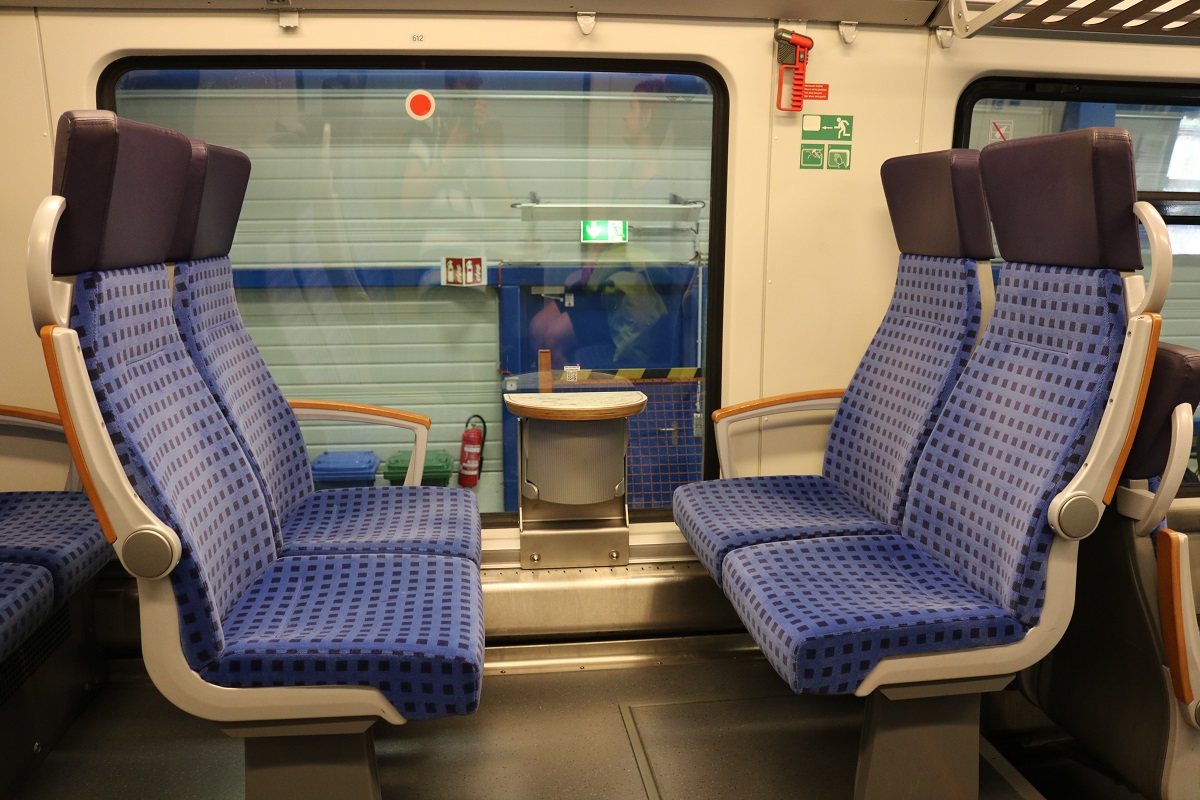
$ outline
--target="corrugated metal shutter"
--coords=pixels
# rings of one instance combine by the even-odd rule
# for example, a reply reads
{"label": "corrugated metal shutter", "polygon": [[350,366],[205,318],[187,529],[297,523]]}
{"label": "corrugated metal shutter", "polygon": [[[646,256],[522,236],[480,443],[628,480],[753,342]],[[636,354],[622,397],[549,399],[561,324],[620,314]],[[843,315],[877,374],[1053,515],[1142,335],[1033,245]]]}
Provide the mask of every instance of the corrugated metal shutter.
{"label": "corrugated metal shutter", "polygon": [[[253,88],[141,90],[118,94],[120,113],[247,152],[254,167],[232,254],[237,274],[259,276],[238,293],[246,323],[287,396],[335,398],[406,408],[432,417],[431,446],[456,456],[463,424],[472,413],[484,416],[489,431],[479,492],[483,510],[502,510],[502,436],[499,364],[500,308],[494,289],[440,287],[438,267],[444,257],[483,256],[489,265],[578,266],[597,255],[580,244],[579,221],[523,220],[518,203],[533,201],[586,204],[708,201],[712,130],[712,97],[704,94],[645,96],[668,125],[660,147],[631,147],[626,125],[632,78],[594,75],[581,91],[432,90],[439,104],[433,119],[412,121],[403,110],[407,88],[297,88],[294,69],[246,75]],[[680,264],[704,262],[707,249],[707,206],[696,224],[631,222],[640,262]],[[401,447],[394,432],[379,426],[305,424],[311,453],[329,449],[374,449],[383,459]],[[399,286],[357,282],[359,269],[389,268]],[[331,281],[308,281],[297,271],[338,270]]]}

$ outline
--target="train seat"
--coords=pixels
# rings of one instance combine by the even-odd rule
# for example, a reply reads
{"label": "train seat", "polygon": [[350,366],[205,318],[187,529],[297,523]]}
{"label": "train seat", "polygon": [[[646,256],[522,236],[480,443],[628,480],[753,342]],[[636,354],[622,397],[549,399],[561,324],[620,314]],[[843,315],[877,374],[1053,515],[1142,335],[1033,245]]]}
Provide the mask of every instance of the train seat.
{"label": "train seat", "polygon": [[467,558],[421,554],[278,554],[262,488],[233,432],[179,337],[171,302],[172,277],[165,263],[182,206],[193,147],[187,138],[173,131],[86,110],[61,117],[56,140],[54,194],[42,202],[31,233],[30,294],[60,411],[85,485],[107,522],[119,559],[138,580],[143,660],[159,691],[186,712],[221,723],[223,731],[244,739],[248,798],[380,797],[371,728],[380,719],[393,723],[475,711],[479,696],[483,653],[482,593],[477,565]]}
{"label": "train seat", "polygon": [[[63,490],[0,492],[0,632],[0,723],[0,786],[16,786],[53,747],[104,680],[106,671],[97,643],[92,617],[95,579],[114,554],[85,495],[78,487],[78,474],[69,470]],[[14,406],[0,406],[0,424],[5,432],[26,439],[35,449],[62,436],[63,430],[57,413]]]}
{"label": "train seat", "polygon": [[53,579],[49,571],[42,567],[28,564],[0,562],[0,664],[20,647],[38,627],[49,618],[54,602]]}
{"label": "train seat", "polygon": [[[359,552],[425,553],[469,558],[478,565],[481,554],[481,531],[476,496],[467,490],[419,485],[430,419],[422,415],[364,404],[285,399],[243,322],[234,295],[230,250],[250,172],[250,160],[240,152],[194,140],[188,189],[172,249],[176,259],[173,305],[182,338],[203,379],[218,401],[261,483],[281,554]],[[297,415],[305,419],[351,420],[396,426],[410,431],[416,438],[405,486],[316,489]]]}
{"label": "train seat", "polygon": [[55,491],[0,492],[0,561],[37,565],[46,568],[52,576],[56,606],[60,605],[99,573],[112,556],[112,549],[106,541],[86,495],[81,492]]}
{"label": "train seat", "polygon": [[[977,151],[960,149],[892,158],[882,165],[881,175],[900,255],[896,284],[890,306],[846,390],[783,395],[720,409],[713,414],[724,479],[679,486],[673,497],[675,519],[697,556],[719,583],[723,561],[731,551],[748,545],[850,531],[887,533],[900,523],[914,464],[933,423],[965,363],[980,330],[981,302],[977,261],[992,258],[993,246]],[[731,424],[771,414],[826,408],[837,408],[828,437],[822,475],[736,477],[726,444]]]}
{"label": "train seat", "polygon": [[[45,567],[52,576],[56,607],[65,604],[69,598],[94,578],[112,557],[112,550],[105,538],[88,498],[79,488],[77,475],[73,468],[68,472],[66,491],[22,491],[0,492],[0,562],[22,563]],[[18,434],[31,436],[62,435],[63,429],[58,415],[52,412],[13,406],[0,406],[0,424]]]}
{"label": "train seat", "polygon": [[979,157],[1003,264],[994,312],[917,460],[903,520],[896,530],[764,543],[737,549],[725,559],[723,589],[774,667],[796,692],[866,695],[868,708],[856,790],[860,797],[974,796],[978,790],[978,695],[1004,687],[1016,671],[1036,663],[1057,643],[1072,613],[1078,543],[1096,528],[1136,426],[1160,323],[1156,310],[1166,292],[1160,283],[1142,296],[1134,270],[1141,266],[1135,199],[1132,146],[1127,131],[1092,129],[991,145]]}
{"label": "train seat", "polygon": [[1140,798],[1200,798],[1200,721],[1197,717],[1200,638],[1189,549],[1200,526],[1200,504],[1194,494],[1176,499],[1194,449],[1193,414],[1200,401],[1200,351],[1168,343],[1159,344],[1141,423],[1115,497],[1115,509],[1106,514],[1097,532],[1080,546],[1075,612],[1058,648],[1021,678],[1024,691],[1062,731]]}

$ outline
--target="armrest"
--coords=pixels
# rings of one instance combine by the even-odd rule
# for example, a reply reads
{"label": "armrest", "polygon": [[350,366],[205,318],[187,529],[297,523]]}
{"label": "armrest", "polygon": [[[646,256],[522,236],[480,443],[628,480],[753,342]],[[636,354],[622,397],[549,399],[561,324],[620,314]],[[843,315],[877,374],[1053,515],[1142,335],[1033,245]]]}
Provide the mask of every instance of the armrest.
{"label": "armrest", "polygon": [[1188,536],[1165,528],[1157,536],[1158,591],[1163,640],[1174,694],[1189,710],[1185,717],[1192,726],[1200,728],[1196,713],[1200,695],[1200,635],[1192,586]]}
{"label": "armrest", "polygon": [[1048,516],[1049,525],[1060,536],[1070,539],[1084,539],[1095,530],[1106,506],[1112,502],[1126,460],[1130,452],[1145,402],[1163,320],[1158,314],[1146,313],[1129,320],[1125,343],[1105,411],[1085,461],[1068,485],[1051,500]]}
{"label": "armrest", "polygon": [[[55,433],[65,436],[65,430],[60,415],[56,412],[17,406],[0,405],[0,424]],[[68,466],[64,490],[69,491],[82,491],[83,487],[73,456]]]}
{"label": "armrest", "polygon": [[63,433],[63,428],[60,416],[54,412],[15,406],[0,405],[0,424],[4,424]]}
{"label": "armrest", "polygon": [[367,404],[317,400],[297,399],[288,401],[299,421],[335,421],[364,422],[402,428],[413,432],[415,440],[404,485],[409,486],[420,485],[426,452],[431,421],[429,417],[411,412]]}
{"label": "armrest", "polygon": [[770,415],[810,411],[827,411],[836,409],[844,393],[844,388],[783,394],[723,407],[713,412],[712,417],[714,422],[717,451],[722,474],[728,478],[737,477],[729,444],[729,429],[733,424]]}
{"label": "armrest", "polygon": [[1168,458],[1157,492],[1152,493],[1146,488],[1141,488],[1145,481],[1133,486],[1122,485],[1118,487],[1116,497],[1118,513],[1136,521],[1134,531],[1136,536],[1148,536],[1166,516],[1168,509],[1178,492],[1190,458],[1193,424],[1193,408],[1185,402],[1174,407],[1171,419],[1171,439]]}

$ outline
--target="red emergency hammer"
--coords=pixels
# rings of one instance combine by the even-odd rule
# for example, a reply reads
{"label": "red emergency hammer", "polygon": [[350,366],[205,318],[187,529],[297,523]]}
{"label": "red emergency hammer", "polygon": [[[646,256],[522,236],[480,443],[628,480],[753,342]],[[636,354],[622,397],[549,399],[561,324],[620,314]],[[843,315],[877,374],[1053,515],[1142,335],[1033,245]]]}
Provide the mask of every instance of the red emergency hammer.
{"label": "red emergency hammer", "polygon": [[777,61],[779,65],[777,104],[779,110],[796,112],[802,110],[806,70],[809,50],[814,46],[813,39],[786,29],[777,29],[774,35],[777,45]]}

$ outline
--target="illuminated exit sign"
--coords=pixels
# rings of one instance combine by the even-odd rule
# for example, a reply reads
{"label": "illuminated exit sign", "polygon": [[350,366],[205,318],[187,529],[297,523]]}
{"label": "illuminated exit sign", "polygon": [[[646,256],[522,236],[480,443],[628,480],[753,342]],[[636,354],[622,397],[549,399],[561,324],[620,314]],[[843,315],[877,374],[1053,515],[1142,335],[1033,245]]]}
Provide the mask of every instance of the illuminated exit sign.
{"label": "illuminated exit sign", "polygon": [[622,243],[628,242],[628,222],[619,220],[582,220],[581,225],[581,242]]}

